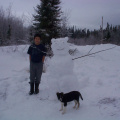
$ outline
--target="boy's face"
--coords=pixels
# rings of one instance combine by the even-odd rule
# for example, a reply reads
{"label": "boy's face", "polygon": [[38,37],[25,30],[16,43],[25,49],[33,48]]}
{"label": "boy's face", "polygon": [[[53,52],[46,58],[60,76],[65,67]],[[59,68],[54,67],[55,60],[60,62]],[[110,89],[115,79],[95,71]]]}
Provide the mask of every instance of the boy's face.
{"label": "boy's face", "polygon": [[40,43],[40,37],[35,37],[35,39],[34,40],[36,45],[39,45]]}

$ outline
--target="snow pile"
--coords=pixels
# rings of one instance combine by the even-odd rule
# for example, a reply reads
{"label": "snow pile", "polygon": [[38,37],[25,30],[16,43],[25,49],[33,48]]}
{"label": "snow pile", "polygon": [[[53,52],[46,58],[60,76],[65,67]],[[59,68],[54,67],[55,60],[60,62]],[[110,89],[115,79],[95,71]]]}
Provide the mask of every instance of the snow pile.
{"label": "snow pile", "polygon": [[63,93],[69,92],[75,90],[79,90],[78,86],[78,82],[76,77],[74,73],[73,72],[73,66],[74,68],[73,63],[71,55],[70,57],[68,50],[69,52],[69,47],[67,41],[69,39],[65,38],[63,39],[53,39],[52,42],[53,43],[52,46],[54,55],[52,59],[51,59],[49,63],[50,65],[48,69],[48,71],[47,69],[49,75],[48,75],[50,79],[48,81],[50,95],[53,91],[53,95],[55,99],[56,97],[56,92],[65,92]]}

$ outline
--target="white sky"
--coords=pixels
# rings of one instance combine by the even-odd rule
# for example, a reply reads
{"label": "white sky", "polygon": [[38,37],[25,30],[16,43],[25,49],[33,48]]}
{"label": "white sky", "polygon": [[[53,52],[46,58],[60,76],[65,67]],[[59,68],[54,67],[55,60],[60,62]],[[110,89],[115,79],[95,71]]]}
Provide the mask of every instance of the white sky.
{"label": "white sky", "polygon": [[[104,17],[104,27],[106,27],[107,22],[114,25],[120,25],[120,0],[61,0],[62,4],[61,3],[62,9],[63,11],[67,11],[70,15],[69,15],[70,17],[69,22],[70,20],[70,25],[75,25],[80,28],[94,29],[99,29],[101,24],[102,16]],[[8,8],[8,7],[11,3],[12,7],[12,11],[14,15],[18,16],[22,16],[23,14],[27,15],[27,18],[31,18],[32,14],[34,14],[34,7],[36,7],[36,5],[40,3],[40,0],[0,0],[0,6],[4,7],[2,8],[4,9]],[[28,20],[26,20],[26,23],[28,23]]]}

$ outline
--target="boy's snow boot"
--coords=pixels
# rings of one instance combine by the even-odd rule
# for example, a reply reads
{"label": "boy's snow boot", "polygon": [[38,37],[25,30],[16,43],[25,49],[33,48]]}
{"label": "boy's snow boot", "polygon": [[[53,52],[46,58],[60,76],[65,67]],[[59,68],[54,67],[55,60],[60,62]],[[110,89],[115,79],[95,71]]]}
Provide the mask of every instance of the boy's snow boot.
{"label": "boy's snow boot", "polygon": [[34,92],[34,83],[30,83],[30,90],[29,95],[32,95]]}
{"label": "boy's snow boot", "polygon": [[39,83],[35,83],[35,94],[38,94],[39,92]]}

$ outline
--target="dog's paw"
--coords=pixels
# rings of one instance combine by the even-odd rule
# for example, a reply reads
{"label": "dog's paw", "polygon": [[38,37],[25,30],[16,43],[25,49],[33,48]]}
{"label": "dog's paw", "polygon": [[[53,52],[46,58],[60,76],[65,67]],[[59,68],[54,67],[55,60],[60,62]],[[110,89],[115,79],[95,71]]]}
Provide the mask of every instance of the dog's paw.
{"label": "dog's paw", "polygon": [[76,106],[74,106],[73,109],[76,109]]}
{"label": "dog's paw", "polygon": [[76,110],[79,110],[79,107],[77,107]]}
{"label": "dog's paw", "polygon": [[62,112],[62,115],[66,114],[64,113],[66,112]]}
{"label": "dog's paw", "polygon": [[58,110],[61,111],[63,111],[63,109]]}

